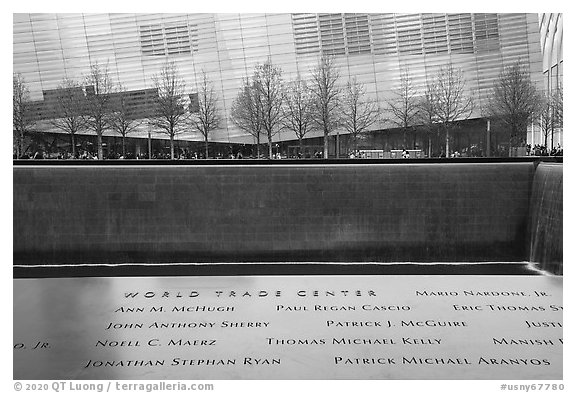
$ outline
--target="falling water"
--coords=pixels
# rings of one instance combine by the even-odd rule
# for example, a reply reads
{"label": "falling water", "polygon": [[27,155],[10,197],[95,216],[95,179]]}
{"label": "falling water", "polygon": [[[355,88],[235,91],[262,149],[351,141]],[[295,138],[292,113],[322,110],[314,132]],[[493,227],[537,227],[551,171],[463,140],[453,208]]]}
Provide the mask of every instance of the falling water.
{"label": "falling water", "polygon": [[530,261],[539,264],[541,268],[555,274],[562,274],[563,268],[563,206],[562,202],[563,188],[563,164],[551,163],[540,163],[535,174],[532,191],[530,213]]}

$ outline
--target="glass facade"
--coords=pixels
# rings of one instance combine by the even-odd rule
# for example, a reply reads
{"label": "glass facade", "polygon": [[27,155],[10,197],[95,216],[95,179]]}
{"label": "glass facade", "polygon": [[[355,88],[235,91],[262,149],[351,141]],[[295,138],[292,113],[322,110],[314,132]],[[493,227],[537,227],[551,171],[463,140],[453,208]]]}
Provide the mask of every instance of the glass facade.
{"label": "glass facade", "polygon": [[[230,110],[243,78],[252,74],[255,65],[269,59],[283,70],[283,80],[294,80],[298,74],[307,80],[322,53],[333,55],[339,68],[342,86],[352,77],[365,85],[367,93],[385,109],[393,90],[399,86],[401,75],[406,69],[416,88],[423,92],[427,82],[443,66],[449,63],[463,70],[469,92],[477,102],[472,118],[481,118],[481,108],[503,66],[512,64],[519,59],[529,66],[532,80],[544,86],[538,14],[331,14],[13,14],[13,71],[22,74],[30,90],[39,118],[47,117],[42,105],[65,77],[81,81],[93,63],[106,64],[114,81],[123,85],[141,112],[145,110],[153,84],[152,76],[159,72],[166,60],[174,61],[186,83],[186,94],[194,101],[203,71],[214,84],[223,118],[221,127],[210,135],[213,142],[252,143],[253,139],[230,122]],[[294,140],[294,133],[286,131],[276,136],[275,140]],[[178,137],[190,140],[201,140],[201,135],[189,132]],[[47,121],[39,121],[37,126],[46,131],[52,131]],[[146,124],[135,136],[147,137],[149,128]],[[372,129],[382,129],[393,125],[383,123],[375,125]],[[561,74],[561,61],[555,73]],[[150,129],[155,137],[163,137]],[[310,137],[321,135],[313,132]]]}
{"label": "glass facade", "polygon": [[[543,72],[544,90],[552,96],[562,87],[563,81],[563,14],[559,13],[543,13],[539,15],[539,26],[541,46],[543,57],[542,70]],[[563,146],[563,128],[559,127],[551,130],[545,142],[546,135],[535,127],[529,131],[527,137],[528,143],[535,145],[539,144],[553,147],[559,144]]]}
{"label": "glass facade", "polygon": [[548,91],[553,92],[563,83],[563,18],[562,14],[556,14],[549,13],[545,14],[540,14],[540,22],[541,42],[543,54],[543,70],[545,77],[545,84]]}

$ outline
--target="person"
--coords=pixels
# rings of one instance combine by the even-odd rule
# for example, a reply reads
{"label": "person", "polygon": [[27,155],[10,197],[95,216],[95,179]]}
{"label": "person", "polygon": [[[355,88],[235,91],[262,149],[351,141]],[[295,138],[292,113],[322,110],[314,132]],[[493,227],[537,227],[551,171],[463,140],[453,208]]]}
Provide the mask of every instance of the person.
{"label": "person", "polygon": [[410,157],[409,152],[405,149],[403,149],[402,156],[402,158],[408,158]]}

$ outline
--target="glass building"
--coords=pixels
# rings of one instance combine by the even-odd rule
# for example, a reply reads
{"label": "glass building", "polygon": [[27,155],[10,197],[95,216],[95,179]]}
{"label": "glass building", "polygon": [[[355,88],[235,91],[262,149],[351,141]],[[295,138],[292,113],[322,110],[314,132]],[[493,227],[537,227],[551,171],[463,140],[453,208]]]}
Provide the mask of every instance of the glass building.
{"label": "glass building", "polygon": [[[552,95],[556,94],[557,91],[562,89],[563,81],[563,14],[559,13],[544,13],[539,15],[541,42],[543,57],[543,64],[544,86],[545,91]],[[563,129],[559,128],[552,131],[548,141],[548,146],[552,147],[558,144],[563,145]],[[533,132],[529,132],[527,139],[535,144],[539,144],[544,145],[544,140],[545,136],[536,128]]]}
{"label": "glass building", "polygon": [[[399,87],[401,73],[407,72],[416,88],[423,92],[427,82],[434,78],[441,67],[450,64],[463,70],[469,95],[474,98],[476,107],[470,119],[482,119],[481,109],[503,67],[520,61],[527,66],[533,81],[544,87],[539,14],[349,14],[333,13],[329,14],[13,14],[13,70],[24,77],[36,106],[37,127],[45,132],[56,132],[45,119],[49,116],[44,104],[64,78],[80,80],[88,73],[91,64],[107,65],[114,80],[125,87],[135,103],[146,107],[153,84],[152,76],[158,73],[167,60],[174,61],[186,84],[187,95],[194,99],[203,71],[214,84],[223,116],[222,126],[211,134],[210,141],[231,144],[253,144],[253,138],[235,126],[230,119],[230,109],[244,78],[251,75],[255,65],[269,60],[282,69],[284,82],[295,79],[298,74],[309,79],[322,53],[334,56],[343,85],[352,76],[365,85],[367,94],[376,99],[384,110],[393,90]],[[145,124],[133,137],[148,138],[149,131],[153,138],[167,138]],[[294,132],[284,131],[274,137],[278,142],[296,140]],[[202,135],[190,132],[180,135],[181,139],[201,141]],[[375,130],[394,128],[388,121],[371,127]],[[478,122],[475,126],[481,132],[484,123]],[[310,138],[319,137],[321,133],[311,133]]]}

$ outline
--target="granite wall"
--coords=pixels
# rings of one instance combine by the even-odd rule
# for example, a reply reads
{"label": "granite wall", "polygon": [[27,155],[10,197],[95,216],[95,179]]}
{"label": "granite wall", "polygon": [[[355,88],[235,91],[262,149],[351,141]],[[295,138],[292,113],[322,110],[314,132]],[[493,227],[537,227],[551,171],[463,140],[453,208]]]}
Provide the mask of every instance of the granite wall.
{"label": "granite wall", "polygon": [[111,263],[133,262],[324,261],[527,261],[529,252],[526,240],[528,236],[530,196],[535,167],[532,162],[504,163],[404,163],[400,164],[373,164],[257,165],[235,166],[218,165],[124,166],[15,166],[13,170],[14,224],[14,264]]}

